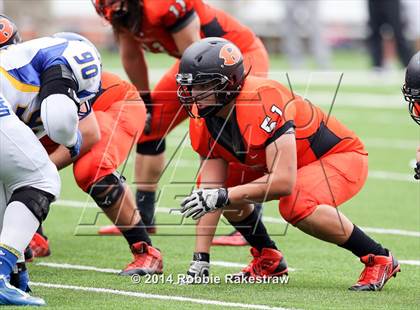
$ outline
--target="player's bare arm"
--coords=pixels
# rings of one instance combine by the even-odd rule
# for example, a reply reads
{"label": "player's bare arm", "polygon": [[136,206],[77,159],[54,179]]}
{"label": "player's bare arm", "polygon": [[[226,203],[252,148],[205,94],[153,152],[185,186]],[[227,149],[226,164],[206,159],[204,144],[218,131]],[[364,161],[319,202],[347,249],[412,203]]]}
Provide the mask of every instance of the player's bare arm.
{"label": "player's bare arm", "polygon": [[183,53],[185,49],[193,43],[199,40],[200,40],[200,21],[198,16],[196,15],[190,22],[190,23],[180,30],[172,34],[172,36],[181,55]]}
{"label": "player's bare arm", "polygon": [[88,152],[101,138],[99,126],[94,113],[90,113],[90,114],[79,122],[79,129],[81,133],[83,140],[81,151],[77,157],[71,158],[67,148],[65,146],[61,145],[53,152],[49,155],[50,159],[56,166],[58,170],[62,169],[71,164],[81,156]]}
{"label": "player's bare arm", "polygon": [[267,167],[269,171],[268,175],[262,177],[250,183],[238,186],[232,188],[228,188],[228,197],[230,204],[242,204],[252,202],[260,202],[274,200],[278,200],[280,197],[290,195],[293,189],[296,179],[297,164],[296,159],[296,143],[295,136],[292,129],[291,130],[266,147],[266,159]]}
{"label": "player's bare arm", "polygon": [[120,52],[123,66],[131,82],[135,85],[138,90],[145,91],[150,91],[148,75],[148,70],[146,61],[144,55],[144,51],[131,33],[127,32],[118,32],[116,35],[118,39]]}
{"label": "player's bare arm", "polygon": [[223,186],[226,178],[227,165],[226,161],[220,158],[210,159],[201,158],[200,172],[200,181],[199,188],[218,188]]}

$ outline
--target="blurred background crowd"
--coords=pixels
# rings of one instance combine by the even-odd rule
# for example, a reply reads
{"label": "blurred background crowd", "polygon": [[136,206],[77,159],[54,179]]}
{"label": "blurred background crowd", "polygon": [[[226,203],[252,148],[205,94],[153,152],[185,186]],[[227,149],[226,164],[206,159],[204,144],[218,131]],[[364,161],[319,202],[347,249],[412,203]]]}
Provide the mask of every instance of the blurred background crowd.
{"label": "blurred background crowd", "polygon": [[[207,0],[208,3],[223,9],[249,26],[260,36],[271,54],[279,54],[285,57],[288,67],[294,69],[305,69],[309,64],[320,70],[332,69],[331,58],[336,52],[345,51],[363,53],[368,57],[372,69],[379,71],[405,66],[416,50],[420,50],[420,0]],[[24,40],[61,31],[74,31],[85,35],[101,48],[116,49],[110,27],[97,16],[90,0],[0,0],[0,11],[13,18],[21,30]]]}

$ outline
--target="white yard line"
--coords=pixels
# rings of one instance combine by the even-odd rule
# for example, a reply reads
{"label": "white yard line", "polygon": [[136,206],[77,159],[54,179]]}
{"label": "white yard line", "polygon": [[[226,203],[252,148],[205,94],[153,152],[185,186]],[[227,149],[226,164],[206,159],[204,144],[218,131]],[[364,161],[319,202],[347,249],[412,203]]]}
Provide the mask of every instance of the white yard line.
{"label": "white yard line", "polygon": [[419,144],[420,146],[420,140],[407,140],[376,138],[366,138],[361,140],[363,141],[361,142],[365,143],[368,148],[376,148],[395,149],[410,150],[414,151]]}
{"label": "white yard line", "polygon": [[63,269],[77,270],[88,271],[93,271],[97,272],[104,273],[118,274],[122,270],[106,268],[102,268],[91,266],[77,265],[65,263],[44,262],[40,261],[35,263],[36,265],[41,266],[54,268]]}
{"label": "white yard line", "polygon": [[[380,171],[369,171],[369,178],[381,180],[395,181],[402,182],[419,183],[414,178],[412,174],[400,173],[396,172]],[[414,148],[413,151],[414,153]]]}
{"label": "white yard line", "polygon": [[402,264],[409,265],[420,266],[420,261],[418,260],[399,260],[399,263]]}
{"label": "white yard line", "polygon": [[[372,233],[392,235],[396,235],[420,238],[420,231],[413,231],[398,229],[375,228],[373,227],[361,227],[364,231]],[[67,207],[74,208],[96,208],[96,204],[88,202],[77,201],[69,200],[59,200],[53,204],[57,206]],[[280,224],[286,224],[286,221],[280,217],[263,216],[263,220],[267,223]],[[179,215],[174,213],[170,213],[171,209],[169,208],[160,207],[156,208],[156,212],[161,213]]]}
{"label": "white yard line", "polygon": [[387,229],[379,228],[365,227],[361,227],[361,229],[368,233],[386,234],[389,235],[397,235],[404,236],[415,237],[420,238],[420,232],[418,231],[411,231],[396,229]]}
{"label": "white yard line", "polygon": [[31,282],[30,284],[31,286],[57,289],[62,289],[87,292],[102,293],[124,296],[139,298],[144,299],[151,299],[169,301],[176,301],[207,305],[212,305],[224,307],[240,308],[253,309],[269,309],[286,310],[289,308],[276,307],[272,307],[264,305],[229,302],[215,300],[199,299],[187,297],[172,295],[165,295],[144,293],[140,292],[128,291],[104,288],[92,287],[77,286],[62,284],[57,284],[38,282]]}
{"label": "white yard line", "polygon": [[[420,232],[418,231],[412,231],[397,229],[374,228],[372,227],[359,227],[362,229],[366,232],[371,233],[383,234],[396,235],[414,237],[420,238]],[[278,218],[266,216],[263,216],[263,221],[266,223],[282,224],[286,224],[286,221],[280,217]]]}

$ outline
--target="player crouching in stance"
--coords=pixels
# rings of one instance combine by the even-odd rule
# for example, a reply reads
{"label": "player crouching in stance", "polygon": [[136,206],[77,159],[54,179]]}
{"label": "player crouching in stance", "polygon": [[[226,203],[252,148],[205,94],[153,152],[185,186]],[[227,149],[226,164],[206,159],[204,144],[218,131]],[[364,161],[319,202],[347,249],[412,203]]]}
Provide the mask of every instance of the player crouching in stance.
{"label": "player crouching in stance", "polygon": [[[405,77],[405,83],[403,86],[402,91],[405,99],[409,104],[409,112],[412,118],[416,123],[420,125],[420,50],[412,57],[407,67]],[[414,168],[415,172],[414,178],[420,181],[420,146],[418,146],[416,154],[416,167]]]}
{"label": "player crouching in stance", "polygon": [[[275,276],[277,271],[274,266],[280,266],[283,259],[282,255],[266,257],[266,248],[261,249],[255,248],[255,239],[265,233],[248,204],[279,199],[279,210],[284,219],[304,232],[322,240],[336,244],[354,253],[365,266],[360,278],[350,289],[358,291],[372,291],[381,290],[385,283],[400,270],[400,266],[391,253],[364,233],[336,208],[354,196],[364,185],[368,171],[368,156],[359,138],[332,116],[328,116],[319,108],[291,92],[288,88],[275,81],[264,78],[245,76],[242,55],[235,45],[226,40],[218,38],[207,38],[191,45],[183,54],[177,79],[179,86],[178,97],[193,118],[190,123],[190,136],[193,149],[200,154],[203,163],[200,172],[201,186],[182,202],[181,211],[185,216],[199,219],[198,227],[204,223],[208,212],[223,213],[230,223],[240,231],[252,246],[253,261],[242,271],[242,276]],[[232,162],[238,163],[238,170],[245,171],[241,178],[231,179],[226,174],[226,165]],[[241,210],[241,213],[225,212],[232,209]],[[199,235],[196,243],[200,243]]]}
{"label": "player crouching in stance", "polygon": [[[141,218],[130,189],[125,183],[125,178],[117,173],[117,169],[128,157],[131,148],[143,130],[146,117],[146,109],[134,85],[122,80],[118,76],[104,71],[101,78],[101,87],[96,97],[91,100],[92,108],[100,130],[100,140],[90,148],[82,146],[81,155],[75,159],[73,166],[73,171],[75,179],[80,188],[91,196],[112,222],[118,226],[129,245],[134,257],[133,261],[119,274],[122,275],[162,273],[163,263],[160,251],[153,247],[145,226]],[[59,170],[73,162],[73,160],[59,146],[44,139],[42,142],[49,152],[52,160]],[[80,122],[80,127],[85,141],[89,135],[92,128],[88,124],[84,124],[85,119]]]}
{"label": "player crouching in stance", "polygon": [[[123,269],[119,275],[145,274],[162,273],[163,266],[162,257],[159,250],[153,247],[130,190],[125,183],[125,178],[117,173],[117,167],[124,163],[129,154],[130,149],[143,130],[146,116],[145,107],[135,87],[131,84],[122,80],[116,75],[105,72],[101,75],[99,90],[95,96],[89,100],[79,125],[81,138],[85,141],[81,147],[79,156],[70,156],[64,147],[45,136],[41,140],[52,161],[59,170],[73,163],[73,170],[76,182],[82,190],[90,195],[111,221],[118,226],[129,245],[134,257],[133,261]],[[48,242],[40,227],[31,242],[31,247],[36,256],[47,256],[50,252]],[[59,38],[71,41],[87,41],[96,50],[92,44],[83,37],[75,33],[63,32],[53,35],[54,38]],[[88,65],[92,66],[90,59],[79,59],[80,63]],[[91,71],[91,76],[96,71]]]}

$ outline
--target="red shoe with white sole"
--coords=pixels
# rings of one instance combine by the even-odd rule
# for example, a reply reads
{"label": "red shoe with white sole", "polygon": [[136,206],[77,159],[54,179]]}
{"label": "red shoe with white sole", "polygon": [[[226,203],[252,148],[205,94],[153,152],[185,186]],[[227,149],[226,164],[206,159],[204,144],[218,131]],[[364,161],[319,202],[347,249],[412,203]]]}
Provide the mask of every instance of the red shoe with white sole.
{"label": "red shoe with white sole", "polygon": [[386,283],[391,277],[396,277],[397,272],[401,271],[400,265],[390,252],[389,255],[385,256],[369,254],[360,258],[360,260],[365,266],[365,267],[361,274],[357,283],[349,288],[350,290],[357,291],[380,291]]}
{"label": "red shoe with white sole", "polygon": [[159,250],[149,245],[145,242],[141,241],[136,243],[131,246],[131,250],[134,256],[134,260],[122,271],[121,270],[120,275],[130,275],[136,274],[140,275],[151,274],[161,274],[163,271],[163,262],[161,254]]}

